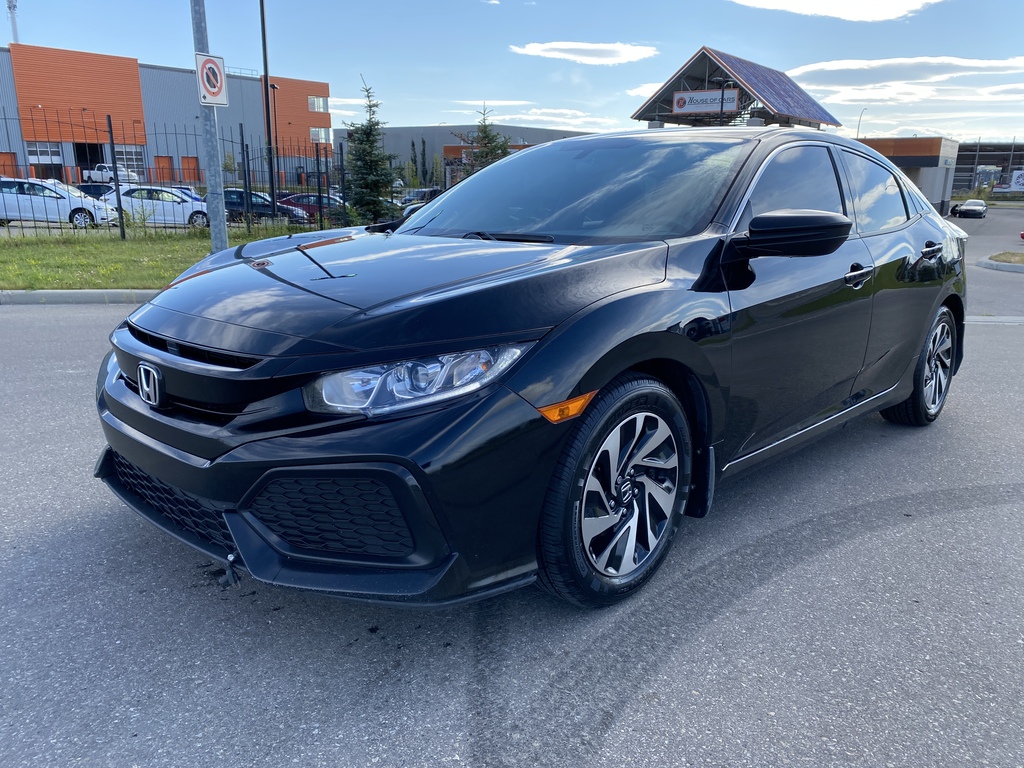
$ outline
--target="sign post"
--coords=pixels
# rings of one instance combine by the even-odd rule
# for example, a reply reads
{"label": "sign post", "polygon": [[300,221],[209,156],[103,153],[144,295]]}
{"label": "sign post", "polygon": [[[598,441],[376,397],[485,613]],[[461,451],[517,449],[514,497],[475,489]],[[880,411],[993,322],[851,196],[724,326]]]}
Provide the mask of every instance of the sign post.
{"label": "sign post", "polygon": [[[215,105],[227,105],[227,87],[223,59],[196,52],[200,104],[211,107],[201,110],[203,134],[202,157],[206,170],[206,184],[207,188],[206,203],[211,235],[211,252],[225,250],[228,246],[228,240],[221,152],[217,134]],[[191,0],[191,13],[195,48],[199,51],[209,50],[204,0]]]}

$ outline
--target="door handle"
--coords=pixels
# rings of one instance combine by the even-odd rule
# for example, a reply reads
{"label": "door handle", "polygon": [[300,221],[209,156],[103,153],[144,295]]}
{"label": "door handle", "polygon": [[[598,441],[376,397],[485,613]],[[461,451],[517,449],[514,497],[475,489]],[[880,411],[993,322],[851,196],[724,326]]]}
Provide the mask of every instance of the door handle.
{"label": "door handle", "polygon": [[927,240],[924,248],[921,252],[921,256],[926,260],[933,261],[940,257],[943,251],[943,246],[930,240]]}
{"label": "door handle", "polygon": [[845,276],[845,281],[847,285],[852,285],[855,289],[861,287],[867,279],[871,277],[874,270],[873,266],[865,267],[858,263],[851,264],[850,271]]}

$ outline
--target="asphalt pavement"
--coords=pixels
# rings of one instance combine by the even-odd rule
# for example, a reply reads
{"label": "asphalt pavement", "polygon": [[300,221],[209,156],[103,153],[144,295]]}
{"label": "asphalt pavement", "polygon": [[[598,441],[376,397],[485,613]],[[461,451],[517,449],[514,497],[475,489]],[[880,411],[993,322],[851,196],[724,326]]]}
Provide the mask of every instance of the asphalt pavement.
{"label": "asphalt pavement", "polygon": [[0,766],[354,766],[673,766],[1024,766],[1024,297],[1024,275],[977,267],[982,256],[1017,247],[1024,213],[995,210],[986,219],[957,221],[971,235],[966,359],[940,420],[927,429],[900,428],[869,415],[796,454],[721,485],[707,519],[687,519],[664,567],[640,595],[615,608],[598,612],[573,609],[533,588],[437,613],[357,605],[244,580],[239,588],[220,590],[212,562],[158,531],[122,505],[90,473],[103,444],[93,402],[96,372],[110,331],[132,306],[111,304],[0,306],[0,705]]}

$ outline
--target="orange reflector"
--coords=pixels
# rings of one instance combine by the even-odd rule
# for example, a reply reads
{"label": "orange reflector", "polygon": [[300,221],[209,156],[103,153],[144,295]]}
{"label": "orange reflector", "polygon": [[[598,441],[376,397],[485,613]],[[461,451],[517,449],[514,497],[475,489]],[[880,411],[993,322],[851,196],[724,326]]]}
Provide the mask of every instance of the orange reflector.
{"label": "orange reflector", "polygon": [[589,403],[597,393],[596,390],[576,398],[537,409],[542,415],[552,423],[556,424],[566,420],[572,419],[582,413]]}

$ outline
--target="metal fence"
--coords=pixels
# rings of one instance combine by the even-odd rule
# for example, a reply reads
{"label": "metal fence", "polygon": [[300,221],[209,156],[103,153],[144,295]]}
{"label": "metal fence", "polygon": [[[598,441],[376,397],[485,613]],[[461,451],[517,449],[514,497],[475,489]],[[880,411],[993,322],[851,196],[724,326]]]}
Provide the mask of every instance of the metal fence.
{"label": "metal fence", "polygon": [[[97,116],[85,110],[63,114],[34,108],[19,119],[0,114],[0,220],[6,227],[5,236],[106,229],[120,234],[122,221],[128,229],[170,229],[203,226],[209,222],[205,204],[207,174],[201,156],[202,132],[195,126],[151,124]],[[228,224],[249,229],[284,226],[307,229],[323,228],[349,223],[349,213],[341,203],[342,167],[331,144],[287,142],[267,147],[263,135],[248,140],[242,125],[220,127],[219,136]],[[105,223],[103,208],[75,198],[74,188],[125,214]],[[268,196],[273,175],[277,203]]]}

